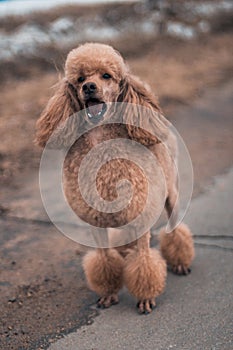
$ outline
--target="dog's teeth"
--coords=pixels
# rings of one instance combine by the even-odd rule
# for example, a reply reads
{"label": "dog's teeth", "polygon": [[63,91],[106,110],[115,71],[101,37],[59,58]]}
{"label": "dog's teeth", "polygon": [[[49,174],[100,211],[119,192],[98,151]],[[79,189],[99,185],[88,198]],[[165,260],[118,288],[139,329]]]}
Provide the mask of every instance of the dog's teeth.
{"label": "dog's teeth", "polygon": [[92,116],[89,112],[88,114],[88,117],[91,118],[92,118]]}
{"label": "dog's teeth", "polygon": [[100,116],[102,112],[100,112],[102,111],[98,112],[98,116]]}

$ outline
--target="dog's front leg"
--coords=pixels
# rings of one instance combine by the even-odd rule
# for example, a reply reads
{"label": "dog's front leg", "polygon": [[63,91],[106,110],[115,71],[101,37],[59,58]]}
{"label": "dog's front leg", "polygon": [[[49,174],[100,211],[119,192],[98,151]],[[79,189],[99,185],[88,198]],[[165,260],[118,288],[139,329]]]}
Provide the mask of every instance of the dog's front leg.
{"label": "dog's front leg", "polygon": [[123,284],[123,270],[124,260],[120,254],[114,249],[97,249],[87,253],[83,260],[83,265],[87,281],[89,286],[91,290],[95,291],[100,297],[97,302],[97,306],[102,308],[106,308],[118,303],[118,291],[122,288]]}
{"label": "dog's front leg", "polygon": [[130,249],[128,254],[125,259],[124,276],[124,282],[130,293],[138,299],[137,307],[140,314],[149,314],[156,305],[155,300],[156,297],[163,292],[165,286],[166,276],[166,264],[164,260],[156,249],[150,249],[149,247],[150,233],[148,232],[138,239],[137,243],[134,248]]}

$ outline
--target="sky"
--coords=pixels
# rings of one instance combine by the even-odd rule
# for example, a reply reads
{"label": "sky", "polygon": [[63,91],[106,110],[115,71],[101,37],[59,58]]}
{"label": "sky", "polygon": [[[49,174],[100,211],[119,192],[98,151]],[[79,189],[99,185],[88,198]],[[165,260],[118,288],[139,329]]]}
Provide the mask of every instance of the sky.
{"label": "sky", "polygon": [[91,4],[98,3],[121,2],[129,2],[129,0],[49,0],[51,1],[45,0],[4,0],[6,1],[0,0],[0,16],[3,16],[12,14],[16,15],[19,14],[24,14],[30,12],[34,10],[45,10],[52,7],[59,5],[70,4]]}

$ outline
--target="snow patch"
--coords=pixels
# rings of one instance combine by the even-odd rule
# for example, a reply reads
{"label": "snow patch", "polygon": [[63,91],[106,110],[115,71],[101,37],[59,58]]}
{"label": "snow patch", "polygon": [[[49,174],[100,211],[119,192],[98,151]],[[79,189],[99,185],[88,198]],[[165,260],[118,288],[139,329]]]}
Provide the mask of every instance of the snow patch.
{"label": "snow patch", "polygon": [[196,35],[196,30],[192,27],[181,23],[175,22],[168,22],[167,25],[167,32],[169,35],[179,37],[185,39],[193,39]]}
{"label": "snow patch", "polygon": [[220,11],[228,11],[233,9],[233,4],[232,0],[226,0],[224,1],[215,2],[213,1],[209,1],[200,3],[190,2],[192,3],[187,3],[186,6],[188,8],[192,11],[201,16],[210,16],[214,15]]}

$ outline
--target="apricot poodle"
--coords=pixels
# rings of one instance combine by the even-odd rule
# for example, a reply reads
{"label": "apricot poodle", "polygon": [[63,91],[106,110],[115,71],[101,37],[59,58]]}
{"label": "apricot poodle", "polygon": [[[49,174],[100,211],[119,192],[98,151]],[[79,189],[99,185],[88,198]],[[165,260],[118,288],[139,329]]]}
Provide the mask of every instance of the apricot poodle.
{"label": "apricot poodle", "polygon": [[[64,166],[64,185],[66,197],[71,207],[78,216],[93,226],[110,229],[119,227],[131,221],[140,214],[146,201],[147,191],[147,182],[139,168],[126,160],[120,158],[108,163],[100,169],[96,181],[97,188],[101,197],[108,201],[114,201],[117,197],[116,185],[118,181],[126,178],[133,185],[133,196],[131,201],[123,210],[110,213],[99,211],[86,203],[81,194],[77,179],[81,162],[91,149],[107,140],[121,138],[135,141],[135,153],[138,142],[155,155],[159,165],[163,170],[166,186],[164,203],[168,216],[173,222],[174,229],[169,234],[162,230],[160,234],[160,246],[161,254],[155,249],[150,249],[150,234],[149,230],[133,241],[123,246],[104,248],[100,246],[95,250],[91,250],[84,256],[83,265],[89,287],[98,294],[100,298],[96,304],[100,307],[107,307],[118,302],[118,293],[124,284],[133,296],[137,298],[137,306],[140,313],[150,313],[155,306],[155,298],[162,293],[165,287],[167,264],[171,266],[174,273],[186,275],[190,272],[190,265],[194,255],[194,250],[191,232],[185,224],[175,225],[177,214],[177,176],[175,167],[176,155],[176,140],[169,127],[170,124],[162,114],[158,103],[149,87],[131,74],[121,55],[110,46],[96,43],[87,43],[71,51],[68,55],[65,66],[65,77],[57,84],[54,96],[50,99],[37,124],[36,142],[43,147],[49,143],[50,147],[58,148],[69,147]],[[122,123],[108,123],[115,117],[111,109],[111,103],[122,102],[136,106],[144,106],[149,112],[144,116],[139,109],[133,109],[134,113],[126,108],[121,111]],[[80,137],[72,135],[80,129]],[[160,186],[160,178],[156,179],[156,187]],[[155,206],[158,204],[155,193]]]}

